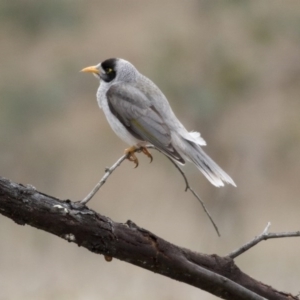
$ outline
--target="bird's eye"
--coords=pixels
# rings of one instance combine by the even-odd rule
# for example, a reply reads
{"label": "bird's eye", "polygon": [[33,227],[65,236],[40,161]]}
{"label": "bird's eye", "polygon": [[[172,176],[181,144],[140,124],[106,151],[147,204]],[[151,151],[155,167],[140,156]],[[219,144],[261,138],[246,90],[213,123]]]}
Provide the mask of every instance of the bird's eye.
{"label": "bird's eye", "polygon": [[111,73],[113,70],[112,68],[107,68],[106,71],[107,74]]}

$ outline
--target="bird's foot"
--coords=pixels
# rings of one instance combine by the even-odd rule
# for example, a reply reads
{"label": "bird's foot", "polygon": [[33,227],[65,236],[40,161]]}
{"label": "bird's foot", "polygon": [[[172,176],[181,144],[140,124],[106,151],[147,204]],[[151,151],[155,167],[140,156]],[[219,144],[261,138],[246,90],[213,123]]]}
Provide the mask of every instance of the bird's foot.
{"label": "bird's foot", "polygon": [[151,153],[150,153],[146,147],[143,147],[137,148],[134,146],[131,147],[126,149],[125,150],[125,155],[127,155],[127,159],[135,163],[135,168],[137,168],[139,164],[139,162],[135,154],[135,152],[143,152],[146,156],[150,158],[150,164],[153,160],[153,157]]}
{"label": "bird's foot", "polygon": [[153,157],[151,153],[150,153],[146,147],[141,147],[141,151],[148,157],[150,158],[150,163],[153,161]]}
{"label": "bird's foot", "polygon": [[137,168],[139,164],[138,160],[135,154],[136,149],[137,151],[136,147],[132,146],[132,147],[125,149],[125,155],[127,155],[127,159],[130,161],[134,162],[135,164],[135,168]]}

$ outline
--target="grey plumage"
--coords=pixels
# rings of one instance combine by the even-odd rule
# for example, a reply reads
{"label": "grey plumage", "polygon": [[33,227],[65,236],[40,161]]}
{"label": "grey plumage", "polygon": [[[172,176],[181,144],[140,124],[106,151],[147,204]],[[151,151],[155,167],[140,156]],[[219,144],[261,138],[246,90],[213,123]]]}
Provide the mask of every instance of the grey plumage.
{"label": "grey plumage", "polygon": [[162,117],[146,96],[137,87],[122,83],[118,83],[110,87],[106,94],[109,108],[112,113],[127,129],[134,137],[141,141],[147,141],[165,153],[181,163],[185,163],[185,162],[173,146],[171,142],[171,133],[169,128],[165,123]]}
{"label": "grey plumage", "polygon": [[218,187],[223,186],[225,182],[235,186],[234,181],[205,153],[201,146],[207,145],[198,132],[188,132],[182,124],[177,118],[171,108],[165,96],[153,82],[138,72],[138,71],[132,64],[125,60],[121,59],[110,59],[101,63],[96,66],[83,69],[83,71],[92,72],[100,79],[100,85],[97,94],[97,100],[112,128],[119,137],[131,146],[139,147],[151,144],[170,157],[182,164],[187,160],[195,164],[198,168],[212,184]]}

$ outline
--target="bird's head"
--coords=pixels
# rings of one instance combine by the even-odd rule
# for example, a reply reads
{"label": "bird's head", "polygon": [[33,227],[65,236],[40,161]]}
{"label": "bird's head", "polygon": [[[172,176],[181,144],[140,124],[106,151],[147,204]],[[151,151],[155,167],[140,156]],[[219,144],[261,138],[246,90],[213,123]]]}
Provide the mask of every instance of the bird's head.
{"label": "bird's head", "polygon": [[123,59],[115,58],[110,58],[97,65],[88,67],[81,70],[81,72],[91,72],[96,77],[100,80],[102,80],[105,82],[112,82],[113,80],[118,81],[128,81],[132,80],[137,72],[137,71],[133,65],[127,61]]}

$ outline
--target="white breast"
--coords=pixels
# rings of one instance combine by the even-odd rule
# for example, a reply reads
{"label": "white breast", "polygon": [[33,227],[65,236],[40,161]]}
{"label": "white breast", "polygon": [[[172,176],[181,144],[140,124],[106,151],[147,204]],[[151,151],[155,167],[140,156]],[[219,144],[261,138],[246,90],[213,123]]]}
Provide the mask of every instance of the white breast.
{"label": "white breast", "polygon": [[110,86],[104,82],[101,82],[97,92],[97,101],[100,108],[102,108],[108,122],[113,130],[117,135],[118,137],[131,146],[136,145],[143,142],[139,140],[132,136],[122,123],[112,114],[109,108],[107,99],[106,94],[106,93]]}

